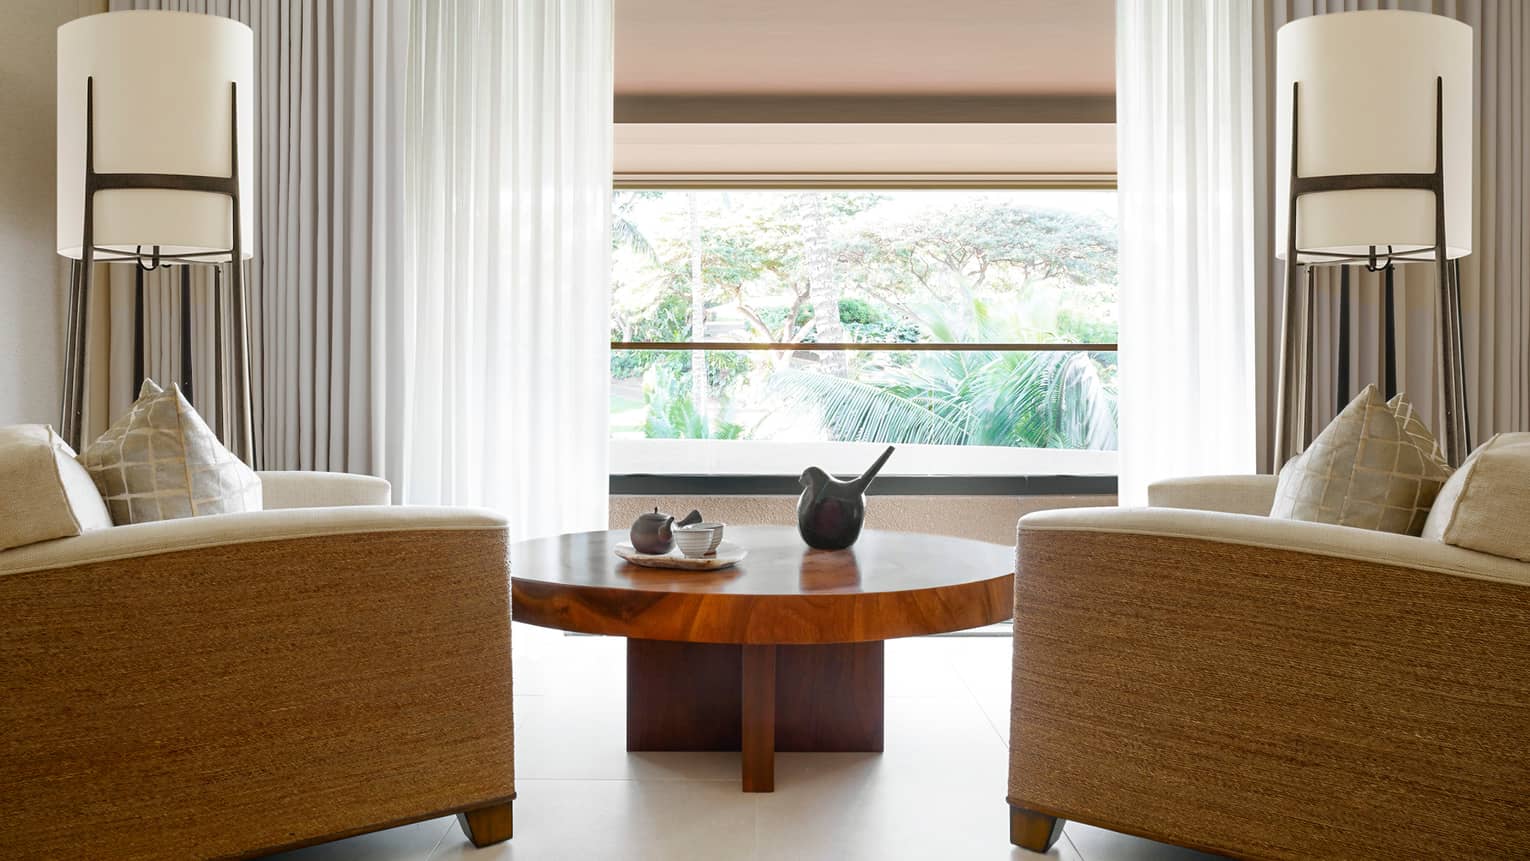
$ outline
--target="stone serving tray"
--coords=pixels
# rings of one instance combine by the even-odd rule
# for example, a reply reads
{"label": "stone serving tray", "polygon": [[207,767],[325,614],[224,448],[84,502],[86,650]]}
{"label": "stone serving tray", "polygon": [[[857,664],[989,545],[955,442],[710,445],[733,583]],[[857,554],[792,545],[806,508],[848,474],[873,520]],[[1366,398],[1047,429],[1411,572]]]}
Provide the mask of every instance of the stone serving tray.
{"label": "stone serving tray", "polygon": [[714,553],[703,557],[684,557],[677,547],[666,554],[658,555],[640,553],[629,543],[617,544],[615,554],[630,563],[641,567],[702,571],[718,570],[734,566],[746,557],[747,551],[738,545],[724,540]]}

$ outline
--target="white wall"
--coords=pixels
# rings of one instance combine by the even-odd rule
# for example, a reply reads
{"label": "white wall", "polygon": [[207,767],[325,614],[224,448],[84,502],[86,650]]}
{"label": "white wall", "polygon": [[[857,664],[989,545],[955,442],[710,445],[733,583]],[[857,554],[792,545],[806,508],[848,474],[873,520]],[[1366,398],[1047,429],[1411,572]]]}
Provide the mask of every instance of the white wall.
{"label": "white wall", "polygon": [[56,28],[77,15],[105,10],[105,0],[5,0],[0,31],[0,424],[43,422],[57,424],[63,357],[62,347],[66,300],[63,266],[54,253],[55,206]]}

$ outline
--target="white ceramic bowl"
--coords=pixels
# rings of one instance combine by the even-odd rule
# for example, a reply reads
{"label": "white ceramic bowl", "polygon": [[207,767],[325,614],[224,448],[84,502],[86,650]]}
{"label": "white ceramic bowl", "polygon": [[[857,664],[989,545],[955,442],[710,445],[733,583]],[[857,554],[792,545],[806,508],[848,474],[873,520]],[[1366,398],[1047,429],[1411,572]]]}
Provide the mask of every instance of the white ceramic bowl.
{"label": "white ceramic bowl", "polygon": [[716,551],[722,540],[724,528],[724,524],[717,522],[703,522],[675,527],[672,531],[676,544],[684,556],[693,558],[705,556]]}

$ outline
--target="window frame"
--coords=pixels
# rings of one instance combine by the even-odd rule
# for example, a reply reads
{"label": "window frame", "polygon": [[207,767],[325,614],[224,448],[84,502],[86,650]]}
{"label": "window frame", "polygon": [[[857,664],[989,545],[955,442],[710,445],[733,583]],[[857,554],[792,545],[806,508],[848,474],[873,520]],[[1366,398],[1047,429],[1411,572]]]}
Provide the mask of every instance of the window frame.
{"label": "window frame", "polygon": [[[682,173],[614,172],[612,190],[715,191],[744,190],[1118,190],[1117,174],[1102,174],[842,173]],[[1115,495],[1118,481],[1117,474],[954,474],[950,475],[890,475],[879,478],[867,493],[874,495],[983,496]],[[800,492],[796,474],[755,474],[610,473],[610,495],[698,495],[793,496]],[[1060,344],[1053,343],[1025,344],[864,344],[844,345],[859,349],[994,351],[1057,350],[1118,353],[1118,343]],[[734,351],[767,351],[781,347],[767,343],[628,342],[611,341],[611,349]]]}

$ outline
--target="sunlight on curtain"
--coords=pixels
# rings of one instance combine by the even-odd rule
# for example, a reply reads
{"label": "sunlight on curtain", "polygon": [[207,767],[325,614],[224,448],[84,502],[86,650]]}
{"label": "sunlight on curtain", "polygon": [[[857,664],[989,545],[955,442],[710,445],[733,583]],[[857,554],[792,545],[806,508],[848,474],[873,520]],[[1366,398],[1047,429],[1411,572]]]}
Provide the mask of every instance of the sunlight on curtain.
{"label": "sunlight on curtain", "polygon": [[1117,88],[1120,218],[1120,494],[1122,505],[1144,504],[1150,481],[1181,475],[1255,472],[1257,467],[1254,312],[1256,239],[1253,117],[1255,112],[1254,60],[1263,40],[1263,15],[1254,14],[1255,0],[1120,0],[1117,9]]}
{"label": "sunlight on curtain", "polygon": [[412,5],[405,107],[407,276],[391,280],[385,336],[387,456],[385,473],[399,483],[404,502],[484,505],[507,513],[514,539],[605,527],[607,514],[608,301],[612,95],[612,13],[610,0],[445,0]]}

